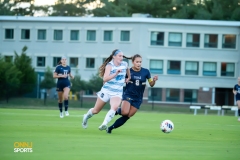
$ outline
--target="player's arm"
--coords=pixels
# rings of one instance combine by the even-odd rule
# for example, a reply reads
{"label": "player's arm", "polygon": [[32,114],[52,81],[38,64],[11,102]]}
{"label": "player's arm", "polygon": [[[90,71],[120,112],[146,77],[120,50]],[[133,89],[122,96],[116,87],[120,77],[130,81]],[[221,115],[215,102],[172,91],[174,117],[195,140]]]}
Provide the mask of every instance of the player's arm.
{"label": "player's arm", "polygon": [[151,78],[148,79],[149,84],[152,88],[154,86],[156,81],[158,80],[158,76],[154,76],[153,79]]}
{"label": "player's arm", "polygon": [[69,66],[69,75],[71,79],[74,79],[74,77],[71,73],[71,68]]}
{"label": "player's arm", "polygon": [[58,68],[57,66],[53,74],[53,78],[65,78],[66,76],[67,75],[58,74]]}
{"label": "player's arm", "polygon": [[236,87],[234,86],[233,90],[233,94],[236,95],[237,93]]}
{"label": "player's arm", "polygon": [[131,78],[131,75],[130,70],[131,69],[127,68],[127,77],[125,81],[127,84]]}
{"label": "player's arm", "polygon": [[111,65],[107,65],[105,68],[105,72],[103,77],[103,81],[104,83],[112,79],[118,75],[121,71],[120,69],[116,71],[116,73],[110,75],[110,74],[112,67]]}

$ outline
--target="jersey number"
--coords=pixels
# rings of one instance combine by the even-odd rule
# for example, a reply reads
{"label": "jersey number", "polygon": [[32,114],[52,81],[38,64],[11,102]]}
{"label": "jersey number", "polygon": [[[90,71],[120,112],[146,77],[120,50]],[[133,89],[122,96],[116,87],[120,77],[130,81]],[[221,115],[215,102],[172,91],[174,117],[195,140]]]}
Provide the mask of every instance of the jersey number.
{"label": "jersey number", "polygon": [[136,86],[139,86],[139,80],[136,80],[135,82]]}

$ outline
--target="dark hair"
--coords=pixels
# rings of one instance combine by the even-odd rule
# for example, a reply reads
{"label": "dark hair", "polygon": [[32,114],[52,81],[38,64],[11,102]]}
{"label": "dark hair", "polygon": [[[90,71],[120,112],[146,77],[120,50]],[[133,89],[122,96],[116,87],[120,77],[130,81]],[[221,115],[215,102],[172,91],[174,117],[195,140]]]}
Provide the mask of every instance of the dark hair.
{"label": "dark hair", "polygon": [[138,58],[142,58],[141,55],[137,54],[136,54],[132,57],[131,58],[133,63],[135,59]]}
{"label": "dark hair", "polygon": [[61,60],[60,60],[57,65],[61,65],[62,64]]}
{"label": "dark hair", "polygon": [[[116,49],[112,51],[111,55],[107,58],[105,60],[101,66],[100,65],[99,72],[99,76],[102,77],[103,77],[103,76],[105,72],[105,68],[108,63],[112,60],[115,53],[115,52],[119,50],[120,49]],[[123,58],[128,59],[132,59],[132,57],[129,57],[123,56]]]}

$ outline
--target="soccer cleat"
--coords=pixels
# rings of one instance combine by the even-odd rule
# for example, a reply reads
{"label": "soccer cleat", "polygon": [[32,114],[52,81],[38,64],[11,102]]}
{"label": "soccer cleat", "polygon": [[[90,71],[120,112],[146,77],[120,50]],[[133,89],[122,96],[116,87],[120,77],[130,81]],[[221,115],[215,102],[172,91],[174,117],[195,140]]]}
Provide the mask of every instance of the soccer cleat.
{"label": "soccer cleat", "polygon": [[105,130],[108,128],[106,124],[103,124],[99,126],[99,129],[100,131]]}
{"label": "soccer cleat", "polygon": [[87,123],[88,119],[87,118],[87,114],[85,114],[84,113],[82,122],[82,126],[85,130],[87,127]]}
{"label": "soccer cleat", "polygon": [[109,128],[107,128],[106,131],[106,133],[111,134],[112,132],[113,131]]}
{"label": "soccer cleat", "polygon": [[65,111],[65,115],[68,116],[69,116],[69,112],[67,111]]}
{"label": "soccer cleat", "polygon": [[60,112],[60,118],[63,118],[64,116],[62,112]]}

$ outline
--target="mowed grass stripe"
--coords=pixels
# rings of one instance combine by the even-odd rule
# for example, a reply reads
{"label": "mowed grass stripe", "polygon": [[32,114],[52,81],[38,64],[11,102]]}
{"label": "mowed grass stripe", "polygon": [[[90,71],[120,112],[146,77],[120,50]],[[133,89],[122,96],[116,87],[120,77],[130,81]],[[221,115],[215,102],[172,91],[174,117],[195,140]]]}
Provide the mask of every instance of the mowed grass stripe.
{"label": "mowed grass stripe", "polygon": [[[100,159],[129,160],[136,159],[140,160],[153,159],[219,159],[238,159],[240,147],[240,124],[234,116],[199,115],[195,116],[187,114],[174,114],[147,112],[139,112],[133,117],[122,127],[116,130],[110,135],[98,130],[98,127],[102,122],[106,113],[105,109],[99,114],[90,119],[88,129],[82,129],[81,124],[82,116],[87,110],[70,110],[70,116],[59,119],[59,112],[56,110],[17,109],[0,109],[0,159],[82,159],[87,160]],[[13,142],[33,142],[33,153],[13,153]],[[169,119],[173,121],[175,125],[174,131],[169,134],[162,133],[159,128],[160,122],[165,119]],[[117,115],[110,124],[112,124],[118,117]]]}

